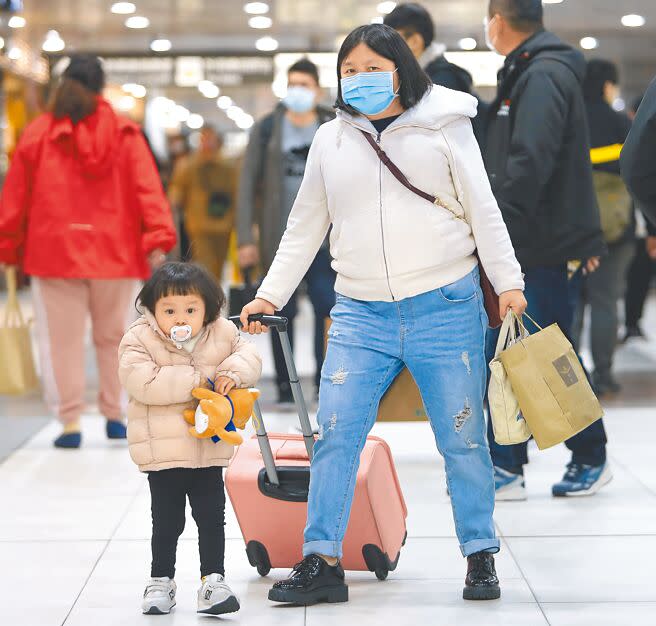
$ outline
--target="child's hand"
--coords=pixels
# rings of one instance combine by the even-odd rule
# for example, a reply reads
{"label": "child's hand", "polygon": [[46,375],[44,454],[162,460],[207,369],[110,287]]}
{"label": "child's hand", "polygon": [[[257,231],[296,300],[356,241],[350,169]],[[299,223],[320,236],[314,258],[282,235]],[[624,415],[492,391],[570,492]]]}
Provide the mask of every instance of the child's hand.
{"label": "child's hand", "polygon": [[225,376],[222,376],[216,379],[215,386],[215,391],[220,394],[226,396],[230,391],[236,387],[235,381],[230,378]]}

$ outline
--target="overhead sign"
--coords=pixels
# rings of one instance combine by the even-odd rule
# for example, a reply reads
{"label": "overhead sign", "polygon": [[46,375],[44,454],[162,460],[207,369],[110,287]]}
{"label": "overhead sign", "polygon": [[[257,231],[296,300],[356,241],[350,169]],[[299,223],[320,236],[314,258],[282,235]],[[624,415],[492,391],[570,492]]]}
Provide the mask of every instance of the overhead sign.
{"label": "overhead sign", "polygon": [[181,87],[196,87],[201,80],[209,80],[220,86],[231,86],[255,82],[269,82],[273,80],[273,61],[272,57],[256,56],[223,56],[213,57],[191,56],[165,56],[160,55],[144,57],[107,57],[103,59],[108,82],[116,84],[133,83],[143,84],[148,87],[166,87],[175,85]]}

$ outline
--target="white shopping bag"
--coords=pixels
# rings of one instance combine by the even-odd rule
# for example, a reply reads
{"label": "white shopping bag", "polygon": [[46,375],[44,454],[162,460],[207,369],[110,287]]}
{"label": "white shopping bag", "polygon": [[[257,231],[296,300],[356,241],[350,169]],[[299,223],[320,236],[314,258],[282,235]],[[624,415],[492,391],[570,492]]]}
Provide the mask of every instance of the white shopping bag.
{"label": "white shopping bag", "polygon": [[518,341],[526,338],[529,334],[511,310],[506,316],[501,327],[494,358],[490,363],[490,380],[488,394],[488,402],[495,440],[499,445],[510,445],[525,442],[531,437],[531,432],[523,416],[502,362],[500,358],[500,354]]}

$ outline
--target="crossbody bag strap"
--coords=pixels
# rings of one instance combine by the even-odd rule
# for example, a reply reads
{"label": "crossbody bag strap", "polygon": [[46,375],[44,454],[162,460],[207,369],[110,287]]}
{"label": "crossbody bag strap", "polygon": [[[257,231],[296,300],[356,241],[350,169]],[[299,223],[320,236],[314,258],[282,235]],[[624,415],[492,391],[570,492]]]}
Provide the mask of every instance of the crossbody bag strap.
{"label": "crossbody bag strap", "polygon": [[370,133],[361,130],[361,132],[368,142],[376,152],[379,158],[399,182],[415,194],[434,204],[439,204],[439,200],[434,196],[415,187],[391,160],[384,150],[379,145],[374,139]]}
{"label": "crossbody bag strap", "polygon": [[422,190],[413,185],[394,163],[386,153],[374,139],[370,133],[360,130],[367,141],[376,152],[381,161],[399,182],[412,192],[431,203],[446,209],[456,217],[462,219],[437,197]]}

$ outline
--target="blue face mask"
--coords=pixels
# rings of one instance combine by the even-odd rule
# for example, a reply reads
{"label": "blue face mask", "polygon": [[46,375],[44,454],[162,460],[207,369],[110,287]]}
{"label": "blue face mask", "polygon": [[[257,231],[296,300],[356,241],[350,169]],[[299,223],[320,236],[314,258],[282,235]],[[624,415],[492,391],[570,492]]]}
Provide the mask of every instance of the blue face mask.
{"label": "blue face mask", "polygon": [[398,94],[394,93],[393,80],[394,71],[380,72],[363,72],[349,77],[341,78],[341,84],[342,98],[346,103],[365,115],[376,115],[386,110]]}
{"label": "blue face mask", "polygon": [[287,95],[283,98],[283,102],[286,107],[293,112],[298,113],[306,113],[313,109],[315,105],[315,93],[311,90],[302,86],[293,86],[288,88]]}

